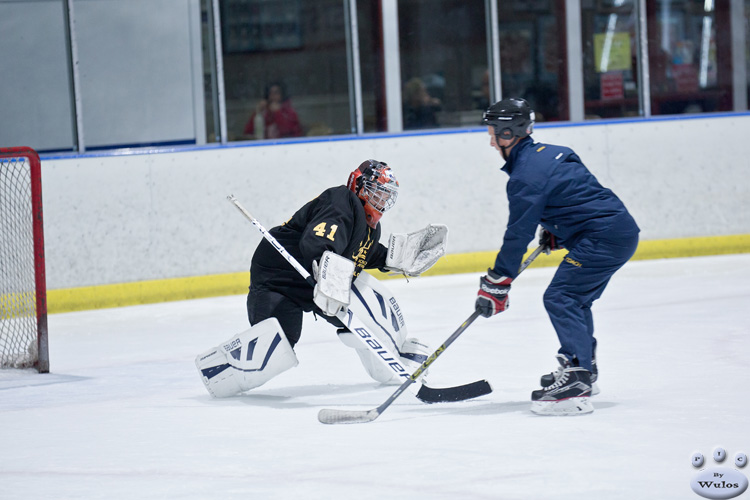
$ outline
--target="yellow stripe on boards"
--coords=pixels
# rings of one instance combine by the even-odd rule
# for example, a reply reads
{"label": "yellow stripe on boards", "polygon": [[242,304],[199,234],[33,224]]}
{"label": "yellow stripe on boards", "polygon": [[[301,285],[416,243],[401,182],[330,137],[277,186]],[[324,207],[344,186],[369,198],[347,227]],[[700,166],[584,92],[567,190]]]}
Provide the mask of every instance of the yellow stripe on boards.
{"label": "yellow stripe on boards", "polygon": [[[750,253],[750,235],[733,235],[729,236],[706,237],[660,240],[640,241],[635,254],[631,260],[643,260],[702,256],[745,253]],[[459,254],[448,254],[422,276],[480,272],[485,272],[487,268],[493,266],[497,255],[497,251],[490,251]],[[541,254],[529,267],[547,267],[559,265],[567,251],[556,251],[549,255]],[[375,271],[368,271],[379,279],[400,277]],[[532,250],[529,250],[524,258],[528,257]]]}
{"label": "yellow stripe on boards", "polygon": [[47,295],[48,313],[56,313],[153,303],[242,294],[247,293],[249,284],[249,272],[236,273],[157,280],[52,290],[48,290]]}
{"label": "yellow stripe on boards", "polygon": [[[47,290],[48,313],[57,313],[201,298],[217,296],[247,294],[249,282],[249,272],[234,273],[158,280],[65,289]],[[641,241],[632,260],[639,260],[750,253],[750,235],[739,235]],[[494,263],[498,250],[487,251],[447,255],[422,276],[483,272]],[[548,256],[541,254],[530,267],[546,267],[559,265],[565,255],[566,251],[557,251]],[[390,275],[372,269],[369,273],[379,279],[404,278],[400,275]]]}

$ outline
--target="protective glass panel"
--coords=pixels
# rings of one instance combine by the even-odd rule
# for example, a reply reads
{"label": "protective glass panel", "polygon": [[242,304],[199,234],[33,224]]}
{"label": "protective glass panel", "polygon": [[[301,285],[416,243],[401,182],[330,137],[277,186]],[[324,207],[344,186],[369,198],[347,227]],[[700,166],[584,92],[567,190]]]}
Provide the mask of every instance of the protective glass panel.
{"label": "protective glass panel", "polygon": [[0,146],[6,147],[22,145],[32,147],[38,151],[69,151],[75,149],[73,105],[73,97],[66,36],[65,5],[62,0],[55,1],[15,2],[0,2],[0,67],[3,71],[2,86],[0,93],[0,107],[3,117],[0,121]]}
{"label": "protective glass panel", "polygon": [[746,84],[747,100],[750,104],[750,0],[745,0],[744,9],[745,14],[744,19],[745,43],[746,78]]}
{"label": "protective glass panel", "polygon": [[627,117],[639,115],[640,105],[639,101],[638,26],[637,6],[635,0],[608,0],[610,1],[588,2],[582,9],[582,38],[583,48],[585,115],[587,119]]}
{"label": "protective glass panel", "polygon": [[569,116],[567,95],[566,62],[565,17],[564,2],[548,1],[511,2],[498,1],[501,82],[503,98],[520,97],[528,101],[536,113],[536,122],[566,120]]}
{"label": "protective glass panel", "polygon": [[298,0],[277,1],[273,0],[220,0],[221,28],[228,140],[281,139],[308,136],[352,133],[347,57],[346,19],[342,0],[320,0],[313,2]]}
{"label": "protective glass panel", "polygon": [[722,36],[717,39],[717,33],[729,33],[729,2],[708,0],[664,0],[648,3],[649,59],[652,103],[651,108],[654,115],[685,113],[694,113],[731,110],[732,104],[731,58],[731,36]]}
{"label": "protective glass panel", "polygon": [[478,126],[482,112],[487,107],[488,99],[482,92],[482,82],[486,75],[488,62],[486,36],[485,9],[484,0],[400,0],[398,4],[400,57],[402,86],[403,130],[424,129],[447,127]]}
{"label": "protective glass panel", "polygon": [[357,20],[359,31],[359,50],[362,98],[363,127],[365,132],[380,132],[387,131],[386,90],[385,77],[382,18],[382,2],[377,0],[357,0]]}

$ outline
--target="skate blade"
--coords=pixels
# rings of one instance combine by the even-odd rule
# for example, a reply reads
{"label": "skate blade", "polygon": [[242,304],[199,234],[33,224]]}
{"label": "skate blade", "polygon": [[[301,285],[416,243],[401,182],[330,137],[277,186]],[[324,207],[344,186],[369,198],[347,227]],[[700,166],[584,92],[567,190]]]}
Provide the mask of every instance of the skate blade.
{"label": "skate blade", "polygon": [[532,401],[531,411],[537,415],[564,416],[570,416],[588,414],[593,412],[594,408],[590,401],[590,397],[575,397],[557,401]]}

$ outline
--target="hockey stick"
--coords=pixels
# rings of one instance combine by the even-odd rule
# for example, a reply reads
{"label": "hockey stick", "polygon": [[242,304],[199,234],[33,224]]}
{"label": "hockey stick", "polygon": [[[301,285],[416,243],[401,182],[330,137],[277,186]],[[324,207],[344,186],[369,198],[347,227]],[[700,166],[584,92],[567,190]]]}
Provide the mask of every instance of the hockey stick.
{"label": "hockey stick", "polygon": [[[485,379],[464,385],[444,388],[432,388],[422,383],[416,394],[417,398],[426,403],[461,401],[478,397],[489,393],[493,390]],[[348,313],[338,318],[355,334],[354,336],[362,342],[364,346],[371,350],[382,363],[401,377],[409,377],[408,372],[398,360],[397,356],[392,355],[385,346],[381,346],[367,330],[366,326],[353,315],[352,311],[348,311]],[[265,239],[292,265],[308,284],[315,287],[315,281],[310,274],[245,208],[232,194],[226,198],[237,207],[236,208],[258,228]],[[409,382],[409,386],[419,377],[424,370]]]}
{"label": "hockey stick", "polygon": [[289,262],[308,284],[314,287],[316,283],[313,278],[307,270],[290,254],[286,250],[260,223],[257,219],[254,218],[236,198],[234,195],[230,195],[226,198],[236,206],[236,207],[245,217],[249,219],[252,224],[256,226],[263,236],[280,254],[284,258]]}
{"label": "hockey stick", "polygon": [[[319,411],[318,418],[321,423],[328,424],[357,423],[364,423],[374,421],[432,364],[480,315],[479,311],[475,310],[468,319],[464,321],[458,329],[432,354],[428,358],[395,392],[378,407],[365,411],[325,409]],[[519,269],[519,274],[529,266],[542,251],[542,247],[538,247],[521,265]]]}

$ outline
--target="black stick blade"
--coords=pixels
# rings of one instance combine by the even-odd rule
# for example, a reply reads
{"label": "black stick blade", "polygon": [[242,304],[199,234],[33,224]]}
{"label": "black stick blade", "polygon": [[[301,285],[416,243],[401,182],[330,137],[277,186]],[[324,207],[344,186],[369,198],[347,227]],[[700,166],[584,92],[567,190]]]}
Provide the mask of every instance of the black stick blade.
{"label": "black stick blade", "polygon": [[467,400],[486,395],[491,393],[492,389],[489,383],[485,380],[480,380],[465,385],[442,388],[431,388],[423,384],[417,394],[417,398],[426,403],[455,402]]}

